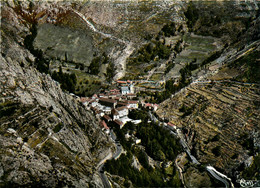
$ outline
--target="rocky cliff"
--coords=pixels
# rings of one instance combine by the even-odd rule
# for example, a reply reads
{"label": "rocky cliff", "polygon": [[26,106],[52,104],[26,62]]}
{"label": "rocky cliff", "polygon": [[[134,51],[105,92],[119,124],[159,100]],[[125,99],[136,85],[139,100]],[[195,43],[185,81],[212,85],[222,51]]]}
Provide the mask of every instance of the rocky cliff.
{"label": "rocky cliff", "polygon": [[40,73],[33,65],[35,58],[24,46],[24,37],[30,34],[29,29],[33,21],[30,16],[26,17],[24,13],[29,9],[31,3],[21,2],[14,2],[19,4],[13,6],[11,1],[3,4],[1,16],[1,36],[0,85],[0,178],[0,187],[32,187],[36,186],[53,187],[69,186],[76,187],[102,186],[102,182],[99,176],[96,168],[98,163],[111,152],[112,145],[110,140],[102,131],[97,121],[92,113],[84,108],[74,97],[61,90],[59,83],[55,81],[48,75],[44,73]]}

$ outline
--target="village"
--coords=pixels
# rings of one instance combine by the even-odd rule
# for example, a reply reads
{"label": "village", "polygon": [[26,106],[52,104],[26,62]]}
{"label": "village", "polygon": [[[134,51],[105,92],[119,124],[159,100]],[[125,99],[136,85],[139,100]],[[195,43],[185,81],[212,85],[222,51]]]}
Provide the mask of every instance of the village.
{"label": "village", "polygon": [[79,98],[79,99],[85,107],[93,112],[98,120],[100,125],[104,131],[108,134],[110,133],[110,129],[107,124],[112,121],[120,127],[120,130],[127,122],[131,122],[135,125],[141,123],[141,120],[136,120],[128,118],[129,111],[137,109],[141,107],[154,111],[156,111],[159,105],[155,104],[147,103],[143,100],[137,97],[135,90],[135,83],[129,80],[125,81],[119,80],[116,83],[116,89],[106,90],[103,93],[95,94],[91,97],[83,97]]}

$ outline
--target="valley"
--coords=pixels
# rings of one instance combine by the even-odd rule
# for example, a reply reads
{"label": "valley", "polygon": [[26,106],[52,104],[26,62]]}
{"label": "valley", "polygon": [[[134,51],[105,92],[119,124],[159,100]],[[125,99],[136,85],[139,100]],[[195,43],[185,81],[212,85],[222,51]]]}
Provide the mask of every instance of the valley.
{"label": "valley", "polygon": [[258,188],[260,181],[259,171],[260,131],[260,65],[260,5],[258,1],[145,1],[141,0],[121,1],[52,1],[48,2],[7,0],[1,3],[0,107],[0,187],[197,187],[243,187],[247,185]]}

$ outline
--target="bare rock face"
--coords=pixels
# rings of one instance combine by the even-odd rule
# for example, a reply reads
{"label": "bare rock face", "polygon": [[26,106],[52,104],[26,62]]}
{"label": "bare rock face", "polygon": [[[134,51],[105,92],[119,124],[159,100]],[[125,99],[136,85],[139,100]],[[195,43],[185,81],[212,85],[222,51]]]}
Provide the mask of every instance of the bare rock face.
{"label": "bare rock face", "polygon": [[[66,186],[73,187],[87,187],[94,185],[101,187],[102,183],[96,171],[97,164],[110,152],[111,143],[107,136],[103,133],[92,113],[84,108],[74,97],[61,90],[59,83],[54,81],[49,75],[43,74],[30,65],[34,60],[34,56],[29,51],[24,48],[23,39],[29,33],[28,23],[22,22],[11,5],[4,7],[1,20],[2,20],[1,37],[2,52],[0,55],[0,167],[0,187],[18,186],[35,187],[33,186],[56,187]],[[28,6],[21,2],[20,7]]]}

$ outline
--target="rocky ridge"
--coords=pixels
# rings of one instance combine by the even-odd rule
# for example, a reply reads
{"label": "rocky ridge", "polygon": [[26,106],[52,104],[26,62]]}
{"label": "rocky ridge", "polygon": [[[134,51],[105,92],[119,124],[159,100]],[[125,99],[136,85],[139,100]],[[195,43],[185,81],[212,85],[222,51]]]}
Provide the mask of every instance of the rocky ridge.
{"label": "rocky ridge", "polygon": [[[55,81],[48,75],[39,72],[32,64],[35,58],[23,45],[23,38],[29,34],[28,24],[11,7],[4,5],[5,6],[2,12],[1,44],[0,79],[1,84],[0,89],[1,102],[0,107],[0,130],[1,134],[0,139],[0,186],[22,186],[31,187],[35,186],[54,187],[66,186],[83,187],[93,186],[102,187],[102,182],[99,176],[96,168],[98,163],[110,153],[112,152],[113,147],[109,138],[102,131],[96,119],[92,113],[84,108],[74,97],[61,90],[59,83]],[[29,3],[23,2],[19,6],[29,7]]]}

